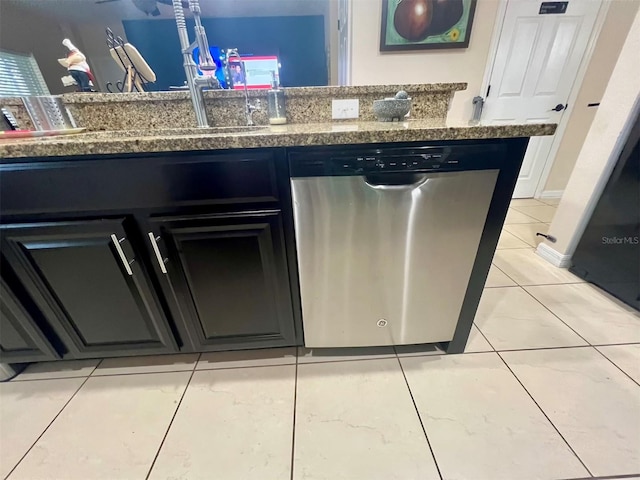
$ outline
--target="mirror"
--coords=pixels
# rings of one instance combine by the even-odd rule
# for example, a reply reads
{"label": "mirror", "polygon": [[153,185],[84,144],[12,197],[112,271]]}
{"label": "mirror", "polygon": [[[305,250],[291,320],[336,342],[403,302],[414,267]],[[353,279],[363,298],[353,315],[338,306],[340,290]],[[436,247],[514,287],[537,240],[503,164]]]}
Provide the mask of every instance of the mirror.
{"label": "mirror", "polygon": [[[95,91],[119,91],[126,74],[113,57],[107,45],[107,28],[137,49],[155,75],[157,81],[143,85],[146,91],[164,91],[184,85],[185,77],[173,8],[171,0],[2,0],[0,7],[0,50],[33,55],[51,94],[74,92],[77,86],[63,84],[62,77],[69,77],[66,60],[71,51],[61,43],[67,37],[78,50],[84,54],[90,67]],[[278,57],[280,82],[284,87],[338,85],[338,0],[200,0],[202,23],[206,30],[210,46],[222,49],[236,48],[245,58]],[[188,7],[185,12],[190,39],[194,40],[193,20]],[[183,0],[183,5],[188,6],[188,0]]]}

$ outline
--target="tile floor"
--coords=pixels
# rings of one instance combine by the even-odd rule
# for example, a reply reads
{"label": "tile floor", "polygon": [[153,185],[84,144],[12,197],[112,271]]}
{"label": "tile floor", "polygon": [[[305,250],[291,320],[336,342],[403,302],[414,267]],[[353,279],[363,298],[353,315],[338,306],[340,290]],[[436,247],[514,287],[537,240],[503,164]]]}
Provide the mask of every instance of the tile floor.
{"label": "tile floor", "polygon": [[77,361],[33,365],[12,381],[0,384],[0,478],[18,479],[200,479],[491,480],[640,478],[640,315],[566,271],[556,269],[534,255],[536,225],[546,227],[549,205],[529,199],[512,202],[511,224],[506,224],[464,355],[446,355],[434,346],[333,350],[285,349]]}

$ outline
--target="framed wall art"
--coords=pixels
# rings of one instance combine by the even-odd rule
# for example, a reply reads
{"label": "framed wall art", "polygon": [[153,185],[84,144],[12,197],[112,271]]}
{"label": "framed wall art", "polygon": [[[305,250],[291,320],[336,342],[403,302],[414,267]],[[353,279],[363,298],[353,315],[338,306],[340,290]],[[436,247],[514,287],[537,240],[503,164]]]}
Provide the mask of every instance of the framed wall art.
{"label": "framed wall art", "polygon": [[382,0],[382,19],[380,43],[380,51],[392,51],[455,48],[464,48],[468,47],[476,4],[477,0]]}

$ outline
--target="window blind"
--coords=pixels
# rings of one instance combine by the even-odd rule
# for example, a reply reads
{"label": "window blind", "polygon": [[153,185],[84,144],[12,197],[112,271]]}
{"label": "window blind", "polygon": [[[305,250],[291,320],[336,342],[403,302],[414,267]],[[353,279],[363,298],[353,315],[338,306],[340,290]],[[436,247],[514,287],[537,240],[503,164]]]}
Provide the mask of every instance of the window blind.
{"label": "window blind", "polygon": [[38,95],[51,95],[35,59],[32,55],[12,53],[0,50],[0,97],[14,97]]}

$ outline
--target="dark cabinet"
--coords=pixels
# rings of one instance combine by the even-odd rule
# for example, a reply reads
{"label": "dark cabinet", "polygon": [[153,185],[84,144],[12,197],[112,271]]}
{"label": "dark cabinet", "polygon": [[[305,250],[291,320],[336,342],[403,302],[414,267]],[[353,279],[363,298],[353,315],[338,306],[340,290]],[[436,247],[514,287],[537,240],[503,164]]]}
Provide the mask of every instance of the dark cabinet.
{"label": "dark cabinet", "polygon": [[60,357],[56,352],[36,323],[4,280],[0,278],[0,362],[13,363],[52,360]]}
{"label": "dark cabinet", "polygon": [[[4,305],[0,336],[0,347],[18,358],[18,352],[76,358],[139,355],[181,351],[205,351],[297,345],[302,339],[288,166],[284,149],[251,149],[244,150],[18,160],[0,163],[0,248],[12,277],[3,276],[18,294],[10,309]],[[23,327],[29,325],[28,312],[43,332]],[[34,341],[48,339],[54,349]],[[4,310],[25,313],[5,315]]]}
{"label": "dark cabinet", "polygon": [[68,350],[65,357],[78,358],[147,353],[171,352],[177,350],[177,345],[151,285],[142,261],[130,240],[125,227],[125,218],[102,220],[2,225],[0,232],[3,253],[25,288],[50,325]]}
{"label": "dark cabinet", "polygon": [[192,216],[157,217],[149,219],[147,237],[150,256],[156,259],[155,266],[161,286],[185,343],[193,350],[200,351],[251,347],[292,345],[296,343],[282,216],[280,209]]}

